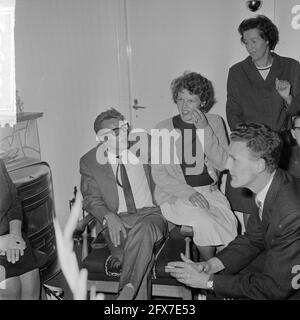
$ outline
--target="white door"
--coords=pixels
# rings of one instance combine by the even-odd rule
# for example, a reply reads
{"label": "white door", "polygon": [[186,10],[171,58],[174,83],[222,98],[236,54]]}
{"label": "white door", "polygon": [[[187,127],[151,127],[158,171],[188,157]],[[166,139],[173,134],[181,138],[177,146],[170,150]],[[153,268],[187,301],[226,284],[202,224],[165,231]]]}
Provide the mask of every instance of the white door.
{"label": "white door", "polygon": [[[245,6],[246,1],[233,0],[125,0],[128,40],[129,45],[127,51],[129,57],[130,107],[134,105],[146,108],[131,109],[132,113],[133,126],[143,128],[150,129],[158,122],[176,113],[176,106],[171,100],[170,82],[185,71],[194,71],[199,72],[213,82],[217,102],[212,112],[219,114],[225,118],[226,86],[227,75],[229,66],[245,57],[247,53],[240,42],[240,38],[237,29],[241,20],[253,14]],[[269,9],[271,0],[266,0],[259,14]]]}

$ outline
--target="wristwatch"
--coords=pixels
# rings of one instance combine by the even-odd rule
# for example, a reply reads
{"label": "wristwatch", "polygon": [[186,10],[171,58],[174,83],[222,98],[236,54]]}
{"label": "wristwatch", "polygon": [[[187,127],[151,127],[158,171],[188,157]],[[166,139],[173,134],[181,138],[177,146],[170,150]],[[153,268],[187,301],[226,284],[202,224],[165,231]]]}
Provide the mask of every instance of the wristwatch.
{"label": "wristwatch", "polygon": [[213,278],[213,274],[211,275],[210,275],[209,279],[207,281],[207,289],[210,290],[214,290]]}

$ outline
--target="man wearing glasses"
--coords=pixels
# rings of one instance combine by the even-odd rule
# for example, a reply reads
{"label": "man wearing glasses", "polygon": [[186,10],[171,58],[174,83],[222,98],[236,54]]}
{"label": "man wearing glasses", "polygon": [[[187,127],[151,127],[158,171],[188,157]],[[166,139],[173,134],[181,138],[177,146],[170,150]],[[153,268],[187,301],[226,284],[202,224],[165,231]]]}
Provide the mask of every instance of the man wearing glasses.
{"label": "man wearing glasses", "polygon": [[120,275],[118,299],[150,299],[150,274],[154,261],[154,252],[163,242],[167,234],[167,224],[161,213],[160,207],[156,206],[153,196],[154,185],[150,172],[150,165],[129,150],[132,145],[128,140],[129,126],[123,115],[116,110],[112,108],[98,115],[94,123],[94,128],[99,144],[80,159],[81,189],[83,197],[83,206],[86,211],[94,216],[104,227],[104,236],[111,254],[106,261],[106,271],[108,276]]}

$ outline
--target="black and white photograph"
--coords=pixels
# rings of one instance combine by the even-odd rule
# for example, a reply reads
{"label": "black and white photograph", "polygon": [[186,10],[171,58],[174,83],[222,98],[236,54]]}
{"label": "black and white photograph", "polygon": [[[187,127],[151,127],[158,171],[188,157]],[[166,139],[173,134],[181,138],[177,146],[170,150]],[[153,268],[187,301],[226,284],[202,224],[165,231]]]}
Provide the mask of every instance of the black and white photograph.
{"label": "black and white photograph", "polygon": [[263,300],[300,300],[300,0],[0,0],[0,300],[74,300],[101,300],[101,315],[140,317],[144,315],[199,316],[207,301]]}

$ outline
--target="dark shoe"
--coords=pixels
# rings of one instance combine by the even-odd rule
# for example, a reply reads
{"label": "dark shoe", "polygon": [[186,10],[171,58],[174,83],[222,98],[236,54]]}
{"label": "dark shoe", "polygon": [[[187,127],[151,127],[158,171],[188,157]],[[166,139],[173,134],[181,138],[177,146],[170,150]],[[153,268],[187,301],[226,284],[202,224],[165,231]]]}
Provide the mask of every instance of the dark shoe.
{"label": "dark shoe", "polygon": [[122,266],[120,261],[118,258],[111,255],[107,258],[107,259],[105,263],[105,272],[107,276],[120,277],[122,270]]}

